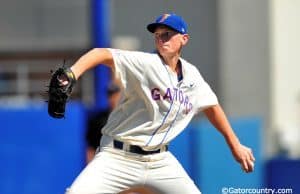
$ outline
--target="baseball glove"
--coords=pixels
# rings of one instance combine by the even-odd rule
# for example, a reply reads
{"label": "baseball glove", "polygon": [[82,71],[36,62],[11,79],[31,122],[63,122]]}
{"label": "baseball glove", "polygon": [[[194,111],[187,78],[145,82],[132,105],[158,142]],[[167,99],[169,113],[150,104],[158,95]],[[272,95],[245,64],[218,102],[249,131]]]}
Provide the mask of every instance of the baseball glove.
{"label": "baseball glove", "polygon": [[52,75],[50,82],[48,93],[49,98],[48,101],[48,111],[49,115],[55,118],[64,118],[65,113],[65,109],[66,103],[71,94],[73,88],[76,82],[76,79],[74,74],[71,70],[70,68],[61,67],[55,71]]}

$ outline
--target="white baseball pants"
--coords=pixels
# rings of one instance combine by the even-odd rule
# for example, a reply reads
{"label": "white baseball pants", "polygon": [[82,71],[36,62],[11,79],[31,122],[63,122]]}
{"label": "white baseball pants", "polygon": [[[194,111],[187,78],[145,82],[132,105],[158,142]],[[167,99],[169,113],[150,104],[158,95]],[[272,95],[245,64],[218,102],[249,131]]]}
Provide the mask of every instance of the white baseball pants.
{"label": "white baseball pants", "polygon": [[187,174],[181,165],[173,155],[169,151],[150,155],[140,155],[123,151],[112,147],[113,142],[111,138],[104,136],[101,141],[100,152],[97,153],[94,158],[79,175],[65,194],[115,194],[136,185],[150,185],[156,188],[166,194],[201,194],[194,183]]}

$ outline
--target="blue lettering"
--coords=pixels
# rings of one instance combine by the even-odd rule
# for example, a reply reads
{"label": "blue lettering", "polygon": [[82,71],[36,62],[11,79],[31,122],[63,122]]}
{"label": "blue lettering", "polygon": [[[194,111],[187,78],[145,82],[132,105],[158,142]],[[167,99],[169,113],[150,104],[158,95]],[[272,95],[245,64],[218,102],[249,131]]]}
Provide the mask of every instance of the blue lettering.
{"label": "blue lettering", "polygon": [[172,88],[174,90],[170,90],[172,89],[170,88],[167,88],[165,93],[161,93],[161,90],[158,88],[153,88],[151,91],[152,99],[157,101],[158,100],[162,100],[177,101],[181,103],[179,104],[183,104],[184,109],[183,113],[186,114],[187,114],[192,110],[193,106],[191,102],[189,101],[189,97],[186,95],[185,95],[183,91],[177,88]]}
{"label": "blue lettering", "polygon": [[182,90],[179,90],[179,100],[180,104],[182,104],[184,100],[183,94]]}
{"label": "blue lettering", "polygon": [[173,100],[172,97],[170,89],[171,88],[167,88],[167,90],[164,96],[163,97],[164,101],[166,98],[169,98],[171,102]]}
{"label": "blue lettering", "polygon": [[154,100],[160,100],[160,92],[159,88],[153,88],[151,91],[153,101]]}

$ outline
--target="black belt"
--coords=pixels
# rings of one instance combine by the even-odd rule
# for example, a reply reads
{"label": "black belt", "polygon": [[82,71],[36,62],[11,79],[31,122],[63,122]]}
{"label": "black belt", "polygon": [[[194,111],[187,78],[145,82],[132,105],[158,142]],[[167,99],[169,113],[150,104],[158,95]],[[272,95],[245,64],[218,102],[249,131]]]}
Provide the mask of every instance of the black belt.
{"label": "black belt", "polygon": [[[125,150],[132,153],[134,153],[144,155],[148,155],[162,152],[163,151],[167,151],[169,146],[165,145],[165,149],[164,150],[160,149],[148,151],[143,150],[142,148],[136,145],[129,145],[128,150]],[[114,148],[120,149],[123,150],[124,143],[120,141],[116,140],[113,141]]]}

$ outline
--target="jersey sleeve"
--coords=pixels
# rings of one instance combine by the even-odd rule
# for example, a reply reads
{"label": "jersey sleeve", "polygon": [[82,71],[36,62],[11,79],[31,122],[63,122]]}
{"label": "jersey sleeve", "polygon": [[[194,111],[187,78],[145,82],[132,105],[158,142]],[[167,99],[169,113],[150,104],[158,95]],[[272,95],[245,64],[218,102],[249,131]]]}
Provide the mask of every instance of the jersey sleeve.
{"label": "jersey sleeve", "polygon": [[199,72],[197,70],[197,77],[198,77],[196,85],[196,104],[197,112],[203,111],[205,109],[211,106],[216,105],[218,104],[218,100],[217,97],[209,85],[203,78]]}
{"label": "jersey sleeve", "polygon": [[132,51],[128,51],[116,49],[110,49],[112,48],[108,49],[112,54],[114,62],[114,76],[121,81],[122,84],[125,89],[130,85],[135,85],[143,81],[145,78],[144,74],[145,72],[146,65],[142,63],[143,55],[143,53],[139,52]]}

